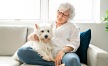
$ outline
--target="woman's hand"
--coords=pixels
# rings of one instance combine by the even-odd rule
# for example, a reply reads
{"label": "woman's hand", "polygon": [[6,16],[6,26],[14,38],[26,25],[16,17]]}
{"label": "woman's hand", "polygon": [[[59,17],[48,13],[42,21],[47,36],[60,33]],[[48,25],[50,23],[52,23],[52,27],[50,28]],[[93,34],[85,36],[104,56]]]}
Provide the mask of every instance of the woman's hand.
{"label": "woman's hand", "polygon": [[61,61],[63,56],[64,56],[65,53],[61,50],[60,50],[55,59],[55,65],[57,66],[61,65]]}
{"label": "woman's hand", "polygon": [[34,33],[32,33],[28,36],[28,40],[31,41],[39,41],[39,40],[38,36]]}

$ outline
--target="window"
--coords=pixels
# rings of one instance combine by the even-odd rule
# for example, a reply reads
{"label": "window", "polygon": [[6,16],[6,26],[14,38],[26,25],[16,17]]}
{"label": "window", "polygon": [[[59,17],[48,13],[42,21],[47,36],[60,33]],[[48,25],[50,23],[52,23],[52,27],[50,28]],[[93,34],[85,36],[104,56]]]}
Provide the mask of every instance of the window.
{"label": "window", "polygon": [[40,19],[40,0],[0,0],[0,20],[11,20],[16,19],[29,20]]}
{"label": "window", "polygon": [[49,0],[49,20],[54,20],[56,17],[56,13],[57,9],[60,4],[60,3],[64,2],[68,2],[72,4],[75,8],[75,13],[76,11],[75,16],[73,20],[74,21],[92,21],[93,19],[93,0]]}
{"label": "window", "polygon": [[41,21],[55,20],[56,16],[56,12],[58,7],[60,4],[60,3],[67,2],[71,3],[75,8],[75,13],[76,11],[74,19],[72,21],[76,22],[80,22],[85,23],[83,22],[90,23],[92,22],[93,24],[95,20],[96,22],[97,18],[99,21],[99,15],[96,14],[100,14],[99,10],[100,11],[99,7],[100,9],[100,0],[0,0],[0,25],[2,21],[3,25],[4,23],[3,21],[9,22],[10,19],[10,22],[15,20],[20,21],[20,20],[22,21],[21,24],[24,21],[29,24],[32,22],[33,23]]}

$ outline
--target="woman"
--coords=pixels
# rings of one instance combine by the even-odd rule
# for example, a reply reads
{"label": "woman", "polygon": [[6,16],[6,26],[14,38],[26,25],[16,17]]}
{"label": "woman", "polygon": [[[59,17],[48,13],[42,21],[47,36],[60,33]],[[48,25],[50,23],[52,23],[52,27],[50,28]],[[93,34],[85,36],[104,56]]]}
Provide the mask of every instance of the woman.
{"label": "woman", "polygon": [[[63,47],[62,50],[58,51],[55,52],[58,52],[57,57],[56,55],[55,63],[53,62],[49,62],[42,59],[37,53],[32,50],[32,48],[28,47],[24,47],[20,48],[18,52],[18,56],[20,59],[22,61],[28,64],[37,64],[45,66],[58,66],[62,64],[65,64],[65,66],[81,66],[80,63],[80,61],[78,55],[74,52],[76,52],[80,44],[80,36],[79,31],[74,24],[69,22],[75,15],[74,7],[70,4],[68,3],[64,3],[60,5],[57,11],[57,17],[56,21],[52,23],[53,27],[54,36],[53,39],[55,39],[55,40],[58,44],[59,45]],[[34,34],[33,33],[29,35],[28,38],[30,40],[38,41],[38,37]]]}

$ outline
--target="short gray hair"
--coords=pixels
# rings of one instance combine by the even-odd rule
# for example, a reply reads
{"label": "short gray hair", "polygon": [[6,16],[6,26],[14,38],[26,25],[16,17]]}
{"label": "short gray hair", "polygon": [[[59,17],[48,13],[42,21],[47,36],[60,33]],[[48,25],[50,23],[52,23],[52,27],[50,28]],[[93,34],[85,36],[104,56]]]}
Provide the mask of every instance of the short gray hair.
{"label": "short gray hair", "polygon": [[63,11],[70,10],[69,16],[69,20],[73,19],[75,15],[75,10],[74,6],[69,3],[61,3],[58,9],[59,11]]}

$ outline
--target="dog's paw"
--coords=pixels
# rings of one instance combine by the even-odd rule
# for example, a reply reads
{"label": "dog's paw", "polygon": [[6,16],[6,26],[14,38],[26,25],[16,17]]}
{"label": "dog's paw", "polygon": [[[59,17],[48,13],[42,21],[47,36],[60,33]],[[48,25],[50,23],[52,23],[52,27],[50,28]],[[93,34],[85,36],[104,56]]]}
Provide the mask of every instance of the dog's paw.
{"label": "dog's paw", "polygon": [[43,57],[44,60],[50,61],[52,60],[48,57]]}
{"label": "dog's paw", "polygon": [[20,66],[21,62],[20,64],[20,61],[14,60],[12,60],[10,64],[10,66]]}
{"label": "dog's paw", "polygon": [[55,61],[55,59],[54,58],[50,58],[51,61]]}

